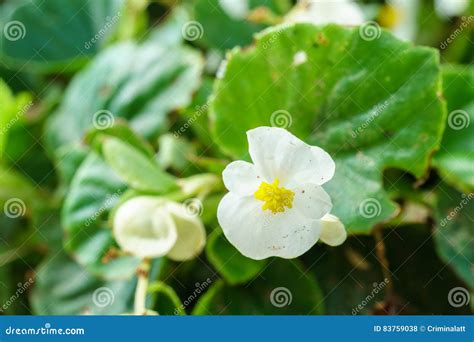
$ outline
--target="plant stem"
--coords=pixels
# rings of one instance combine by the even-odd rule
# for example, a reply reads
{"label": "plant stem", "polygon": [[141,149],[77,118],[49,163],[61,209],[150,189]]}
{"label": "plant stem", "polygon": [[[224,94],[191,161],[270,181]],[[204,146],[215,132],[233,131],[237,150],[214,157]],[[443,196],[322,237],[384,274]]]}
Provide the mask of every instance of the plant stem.
{"label": "plant stem", "polygon": [[385,289],[386,287],[386,297],[391,297],[393,294],[393,283],[391,273],[389,269],[389,264],[388,260],[386,256],[386,252],[385,245],[383,241],[382,226],[376,226],[373,231],[373,234],[375,242],[375,252],[378,260],[382,267],[382,272],[384,277],[384,281],[387,283]]}
{"label": "plant stem", "polygon": [[135,293],[134,307],[134,311],[135,315],[145,315],[147,310],[146,307],[146,300],[147,292],[149,281],[149,272],[151,264],[151,259],[145,258],[137,269],[137,273],[138,279],[137,285]]}

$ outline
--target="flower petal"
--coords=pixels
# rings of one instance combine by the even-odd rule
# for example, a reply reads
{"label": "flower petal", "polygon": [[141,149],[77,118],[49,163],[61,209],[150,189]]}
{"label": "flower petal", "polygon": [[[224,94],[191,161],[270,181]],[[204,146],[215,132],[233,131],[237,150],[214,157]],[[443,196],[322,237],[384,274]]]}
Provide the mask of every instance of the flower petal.
{"label": "flower petal", "polygon": [[249,152],[258,173],[268,181],[271,182],[277,178],[281,181],[279,182],[286,187],[294,187],[304,183],[313,183],[317,185],[323,184],[333,177],[335,170],[335,164],[331,157],[322,149],[318,147],[308,145],[293,135],[285,129],[273,127],[258,127],[247,132],[249,147]]}
{"label": "flower petal", "polygon": [[127,201],[119,207],[115,215],[113,224],[114,234],[117,242],[123,250],[139,257],[158,257],[166,255],[171,250],[177,239],[176,227],[170,213],[163,209],[163,201],[156,198],[144,196],[140,196]]}
{"label": "flower petal", "polygon": [[259,176],[255,167],[253,164],[243,161],[235,161],[227,165],[222,174],[224,183],[227,189],[230,191],[243,196],[252,194],[258,189],[259,185],[262,181],[261,177]]}
{"label": "flower petal", "polygon": [[174,222],[177,230],[177,241],[167,255],[171,259],[177,261],[183,261],[191,259],[200,254],[205,244],[206,238],[206,234],[204,226],[199,217],[187,211],[185,207],[181,204],[173,202],[168,202],[166,205],[166,210],[171,213]]}
{"label": "flower petal", "polygon": [[320,219],[331,211],[332,207],[332,203],[330,197],[322,187],[317,185],[312,184],[304,184],[296,188],[291,189],[295,194],[294,198],[293,205],[294,210],[298,210],[302,214],[307,217],[313,219]]}
{"label": "flower petal", "polygon": [[321,231],[320,240],[325,243],[331,246],[336,246],[340,245],[345,241],[347,237],[347,233],[343,224],[339,219],[339,218],[335,216],[330,214],[326,214],[321,220]]}
{"label": "flower petal", "polygon": [[250,258],[258,260],[274,256],[291,259],[300,256],[308,250],[317,242],[320,232],[319,221],[315,221],[301,214],[298,210],[288,209],[281,213],[274,214],[267,210],[262,211],[262,202],[255,199],[251,196],[242,197],[232,193],[227,193],[219,204],[217,215],[219,222],[228,240],[244,255]]}

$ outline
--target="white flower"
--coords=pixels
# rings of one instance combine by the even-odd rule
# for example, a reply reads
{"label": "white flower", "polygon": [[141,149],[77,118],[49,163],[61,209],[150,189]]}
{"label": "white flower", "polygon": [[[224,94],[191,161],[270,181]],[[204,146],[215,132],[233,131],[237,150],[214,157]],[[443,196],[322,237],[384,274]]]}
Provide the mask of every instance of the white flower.
{"label": "white flower", "polygon": [[295,258],[309,250],[320,239],[329,245],[340,245],[346,238],[346,232],[343,225],[335,216],[327,216],[332,207],[331,199],[321,186],[333,177],[335,170],[335,164],[330,155],[320,148],[308,145],[284,129],[271,127],[260,127],[247,132],[250,156],[253,162],[237,161],[230,163],[223,172],[224,184],[230,192],[224,196],[218,207],[218,220],[228,240],[244,255],[250,258],[259,260],[272,256],[278,256],[284,258]]}
{"label": "white flower", "polygon": [[439,16],[445,18],[449,17],[458,16],[464,13],[464,11],[468,8],[469,4],[469,0],[435,0],[435,9]]}
{"label": "white flower", "polygon": [[394,35],[400,39],[410,41],[414,41],[417,31],[417,18],[419,6],[419,0],[387,0],[387,4],[383,6],[379,15],[379,20],[381,24],[391,30]]}
{"label": "white flower", "polygon": [[171,260],[182,261],[190,259],[198,255],[204,247],[206,236],[204,227],[200,219],[187,211],[184,205],[160,198],[147,196],[138,196],[127,201],[119,207],[114,217],[113,223],[114,235],[119,246],[125,251],[142,258],[168,256]]}
{"label": "white flower", "polygon": [[320,25],[332,23],[343,25],[349,25],[353,26],[362,24],[364,21],[364,16],[361,10],[357,4],[350,0],[300,0],[294,8],[289,13],[284,20],[293,23],[300,22],[307,23],[311,23],[316,25]]}

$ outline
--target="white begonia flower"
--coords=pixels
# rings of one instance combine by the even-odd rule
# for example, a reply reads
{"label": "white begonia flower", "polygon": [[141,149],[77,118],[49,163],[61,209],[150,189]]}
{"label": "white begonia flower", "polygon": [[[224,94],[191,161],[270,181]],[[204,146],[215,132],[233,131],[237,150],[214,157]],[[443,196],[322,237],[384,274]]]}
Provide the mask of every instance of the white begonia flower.
{"label": "white begonia flower", "polygon": [[249,11],[249,0],[218,0],[219,4],[224,11],[227,15],[235,20],[241,20],[245,19]]}
{"label": "white begonia flower", "polygon": [[149,258],[166,256],[173,260],[178,261],[188,260],[198,255],[205,245],[206,237],[205,229],[199,217],[192,215],[182,204],[169,201],[162,198],[147,196],[140,196],[128,200],[119,207],[114,217],[113,224],[114,235],[119,246],[125,251],[142,258],[149,257]]}
{"label": "white begonia flower", "polygon": [[295,258],[309,250],[319,239],[331,245],[339,245],[345,240],[346,234],[343,224],[333,216],[325,216],[330,212],[332,205],[330,197],[321,186],[333,177],[335,170],[335,164],[330,155],[320,148],[308,145],[284,129],[272,127],[260,127],[247,132],[250,156],[253,162],[237,161],[230,163],[223,172],[223,181],[229,191],[220,202],[217,214],[218,220],[228,240],[245,256],[258,260],[273,256],[285,258]]}
{"label": "white begonia flower", "polygon": [[387,4],[382,9],[379,16],[379,21],[383,26],[388,28],[394,35],[400,39],[408,41],[414,41],[417,31],[417,18],[419,7],[419,0],[387,0]]}
{"label": "white begonia flower", "polygon": [[460,15],[465,12],[469,5],[469,0],[435,0],[435,9],[437,13],[440,17],[446,18]]}
{"label": "white begonia flower", "polygon": [[362,24],[364,21],[364,16],[362,11],[356,3],[350,0],[300,0],[293,9],[289,12],[285,18],[285,22],[296,23],[311,23],[317,25],[322,25],[332,23],[353,26]]}

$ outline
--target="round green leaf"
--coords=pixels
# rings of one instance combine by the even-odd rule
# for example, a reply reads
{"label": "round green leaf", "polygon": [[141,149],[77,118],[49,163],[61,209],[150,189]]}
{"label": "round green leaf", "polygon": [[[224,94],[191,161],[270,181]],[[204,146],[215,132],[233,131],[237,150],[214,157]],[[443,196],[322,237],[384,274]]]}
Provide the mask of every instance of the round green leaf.
{"label": "round green leaf", "polygon": [[443,83],[444,95],[447,101],[448,109],[448,116],[444,134],[440,149],[435,155],[433,159],[433,164],[439,171],[441,175],[448,183],[462,191],[474,191],[474,71],[474,66],[460,66],[448,65],[443,70]]}
{"label": "round green leaf", "polygon": [[66,2],[61,0],[33,0],[29,1],[15,1],[14,6],[10,6],[8,16],[4,17],[1,27],[4,33],[0,38],[0,56],[12,67],[20,69],[27,67],[46,72],[74,70],[97,52],[110,35],[113,34],[122,14],[123,0],[103,0],[99,1],[89,0],[71,0]]}
{"label": "round green leaf", "polygon": [[440,94],[440,77],[438,55],[434,48],[414,47],[409,43],[400,41],[388,33],[382,31],[376,39],[370,40],[356,29],[347,29],[333,25],[318,27],[306,23],[272,28],[257,35],[256,47],[243,50],[235,49],[230,53],[224,76],[216,83],[210,114],[215,140],[225,152],[237,158],[245,158],[247,154],[246,131],[259,126],[277,126],[286,128],[302,139],[326,149],[336,161],[336,176],[325,185],[333,200],[333,211],[352,233],[368,233],[373,225],[389,218],[396,208],[382,188],[382,171],[388,167],[404,169],[418,177],[426,172],[431,153],[439,146],[445,114]]}

